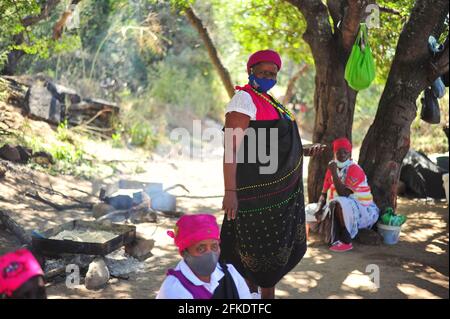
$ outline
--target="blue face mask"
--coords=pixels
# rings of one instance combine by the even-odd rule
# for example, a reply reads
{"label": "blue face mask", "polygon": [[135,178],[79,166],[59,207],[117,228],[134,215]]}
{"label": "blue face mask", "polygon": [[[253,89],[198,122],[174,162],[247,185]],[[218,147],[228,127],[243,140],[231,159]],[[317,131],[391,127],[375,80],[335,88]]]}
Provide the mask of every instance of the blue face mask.
{"label": "blue face mask", "polygon": [[249,77],[249,84],[258,90],[265,93],[266,92],[268,91],[276,84],[276,80],[273,79],[261,78],[256,77],[254,74],[250,74]]}

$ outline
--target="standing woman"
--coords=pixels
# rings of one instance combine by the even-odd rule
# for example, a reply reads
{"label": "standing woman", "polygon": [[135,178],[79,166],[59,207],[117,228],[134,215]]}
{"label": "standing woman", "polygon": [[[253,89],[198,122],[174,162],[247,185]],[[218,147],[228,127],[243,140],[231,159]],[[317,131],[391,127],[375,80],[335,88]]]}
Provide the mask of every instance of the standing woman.
{"label": "standing woman", "polygon": [[[279,54],[271,50],[262,50],[251,55],[247,64],[249,83],[242,87],[236,87],[237,92],[229,103],[226,110],[225,133],[224,177],[225,194],[223,200],[223,207],[225,214],[221,232],[221,259],[225,262],[233,264],[248,282],[250,288],[254,293],[260,286],[262,299],[274,299],[275,285],[299,263],[306,251],[305,216],[302,171],[303,155],[315,155],[324,150],[320,145],[314,145],[308,150],[303,150],[297,124],[291,112],[278,101],[266,92],[276,84],[277,75],[282,64]],[[268,165],[258,157],[261,140],[263,148],[262,153],[267,154],[275,144],[277,166],[275,172],[268,174],[263,171]],[[248,136],[228,134],[240,130],[246,131]],[[253,131],[259,143],[249,137],[249,131]],[[256,151],[256,163],[252,158],[250,150]],[[244,154],[243,161],[238,160],[237,154]],[[230,154],[234,155],[231,161],[227,160]],[[275,136],[272,129],[277,130]]]}

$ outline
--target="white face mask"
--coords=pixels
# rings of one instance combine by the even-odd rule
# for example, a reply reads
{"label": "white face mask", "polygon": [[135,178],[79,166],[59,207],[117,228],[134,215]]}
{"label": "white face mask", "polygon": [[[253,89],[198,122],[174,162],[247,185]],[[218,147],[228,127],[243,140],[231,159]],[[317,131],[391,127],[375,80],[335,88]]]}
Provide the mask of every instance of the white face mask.
{"label": "white face mask", "polygon": [[351,159],[346,160],[345,162],[341,162],[337,160],[335,160],[336,163],[338,168],[342,169],[343,168],[347,166],[351,163]]}

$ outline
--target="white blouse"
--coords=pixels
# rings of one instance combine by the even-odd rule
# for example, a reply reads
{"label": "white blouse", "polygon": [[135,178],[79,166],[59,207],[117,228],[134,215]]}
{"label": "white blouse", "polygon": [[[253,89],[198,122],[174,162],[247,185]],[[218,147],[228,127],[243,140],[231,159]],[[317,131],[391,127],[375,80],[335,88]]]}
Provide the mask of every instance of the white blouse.
{"label": "white blouse", "polygon": [[256,115],[257,109],[254,103],[250,94],[242,90],[238,90],[232,98],[230,102],[227,104],[225,113],[233,112],[233,111],[241,113],[249,116],[251,120],[256,120]]}
{"label": "white blouse", "polygon": [[[169,275],[165,279],[155,299],[193,299],[193,295],[186,289],[176,277]],[[175,268],[175,270],[180,270],[185,277],[192,283],[197,286],[203,286],[213,294],[215,290],[219,285],[219,282],[225,274],[219,264],[217,264],[216,268],[212,274],[210,283],[206,283],[202,281],[196,276],[185,262],[184,260],[181,260]],[[227,264],[228,270],[233,279],[239,295],[240,299],[252,299],[252,295],[246,282],[237,270],[231,264]]]}

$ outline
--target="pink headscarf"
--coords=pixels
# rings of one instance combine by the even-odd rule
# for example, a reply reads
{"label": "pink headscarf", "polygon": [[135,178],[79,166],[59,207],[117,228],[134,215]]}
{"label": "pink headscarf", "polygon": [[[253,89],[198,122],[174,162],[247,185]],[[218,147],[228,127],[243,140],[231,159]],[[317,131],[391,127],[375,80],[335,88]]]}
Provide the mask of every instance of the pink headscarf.
{"label": "pink headscarf", "polygon": [[176,224],[174,231],[168,231],[167,234],[172,238],[174,238],[175,245],[178,247],[180,254],[187,248],[200,241],[207,239],[213,239],[220,240],[220,234],[219,227],[214,216],[207,214],[196,214],[194,215],[185,215],[180,218]]}
{"label": "pink headscarf", "polygon": [[339,138],[333,141],[333,152],[336,153],[339,149],[343,148],[349,152],[351,153],[352,151],[352,145],[350,141],[347,138],[343,137],[344,138]]}
{"label": "pink headscarf", "polygon": [[263,62],[271,62],[277,65],[279,71],[281,69],[282,63],[280,55],[276,52],[272,50],[262,50],[254,53],[250,56],[248,61],[247,64],[247,68],[248,74],[250,74],[250,70],[252,66],[258,63]]}
{"label": "pink headscarf", "polygon": [[31,252],[25,249],[22,249],[12,252],[0,257],[0,294],[5,294],[9,297],[11,297],[12,293],[19,288],[30,279],[36,276],[43,276],[44,274],[39,264]]}

